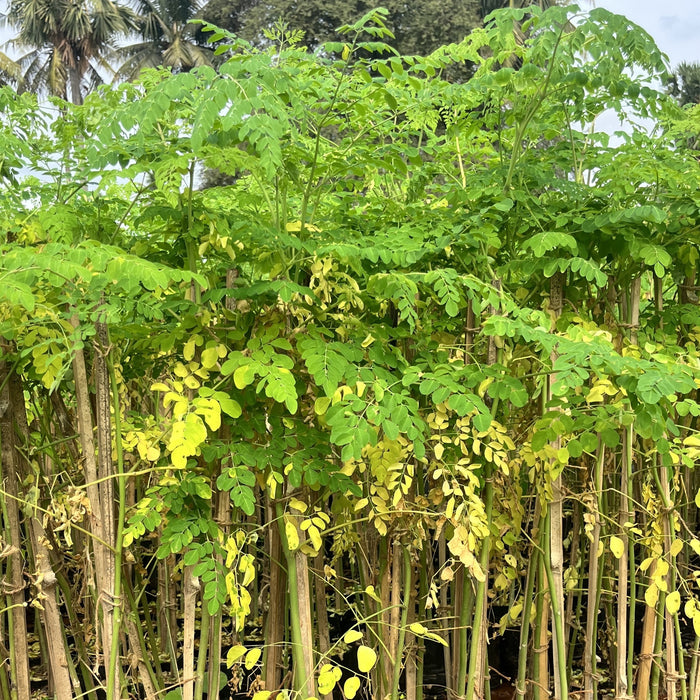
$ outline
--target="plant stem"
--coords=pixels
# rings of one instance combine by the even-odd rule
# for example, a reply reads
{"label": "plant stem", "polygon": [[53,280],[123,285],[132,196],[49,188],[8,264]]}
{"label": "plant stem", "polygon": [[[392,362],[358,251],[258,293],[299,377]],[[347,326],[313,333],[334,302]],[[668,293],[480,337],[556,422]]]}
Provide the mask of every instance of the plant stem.
{"label": "plant stem", "polygon": [[[126,496],[123,455],[123,447],[121,433],[121,418],[119,396],[119,392],[112,354],[108,352],[105,359],[109,373],[112,397],[115,447],[117,462],[117,498],[118,510],[115,537],[114,568],[114,589],[112,633],[112,640],[107,690],[108,700],[112,700],[115,691],[116,675],[118,665],[120,633],[123,607],[122,600],[122,572],[123,550],[123,537],[126,503]],[[106,339],[109,347],[109,335]],[[105,325],[105,333],[108,333]]]}
{"label": "plant stem", "polygon": [[196,675],[194,690],[194,700],[202,700],[204,688],[204,678],[206,667],[208,653],[209,637],[211,617],[204,602],[203,602],[201,611],[200,638]]}
{"label": "plant stem", "polygon": [[[486,613],[491,536],[490,529],[482,543],[480,562],[482,578],[477,585],[475,600],[474,620],[469,657],[469,675],[466,692],[466,698],[474,698],[476,692],[478,697],[482,696],[485,670],[486,654]],[[486,521],[490,527],[492,518],[493,500],[492,465],[487,461],[484,466],[484,497]]]}
{"label": "plant stem", "polygon": [[[550,596],[550,602],[552,613],[552,619],[554,630],[554,654],[558,661],[557,671],[559,675],[560,693],[557,697],[560,700],[568,700],[568,683],[566,675],[566,650],[565,646],[562,613],[559,603],[555,596]],[[551,591],[554,581],[550,557],[545,555],[544,560],[544,565],[550,590]],[[551,525],[549,513],[545,522],[545,528],[549,534]],[[548,535],[547,542],[551,541]]]}
{"label": "plant stem", "polygon": [[405,545],[402,549],[403,558],[403,600],[398,640],[394,662],[391,696],[391,700],[398,700],[399,696],[399,685],[402,667],[402,660],[408,617],[411,587],[412,585],[412,566],[409,548]]}
{"label": "plant stem", "polygon": [[294,670],[294,681],[295,689],[304,697],[314,696],[313,684],[313,676],[308,672],[307,661],[307,656],[311,655],[312,649],[304,644],[301,624],[298,571],[295,552],[290,550],[285,530],[284,512],[281,502],[277,501],[275,506],[282,548],[287,564],[290,621],[292,644],[292,654]]}
{"label": "plant stem", "polygon": [[528,564],[525,592],[521,617],[521,623],[518,652],[518,665],[516,685],[516,693],[517,697],[525,697],[526,693],[526,681],[528,661],[528,654],[531,608],[532,608],[534,586],[537,575],[537,569],[539,565],[539,550],[533,546]]}

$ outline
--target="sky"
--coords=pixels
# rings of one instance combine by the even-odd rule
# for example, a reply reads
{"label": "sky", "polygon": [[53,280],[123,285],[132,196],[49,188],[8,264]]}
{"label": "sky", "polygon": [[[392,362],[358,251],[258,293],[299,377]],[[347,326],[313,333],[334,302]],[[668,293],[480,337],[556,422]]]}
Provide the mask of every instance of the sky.
{"label": "sky", "polygon": [[[660,49],[668,56],[672,69],[682,62],[700,62],[700,0],[596,0],[595,5],[623,15],[645,29],[655,40]],[[586,2],[578,2],[582,8],[586,7]]]}
{"label": "sky", "polygon": [[[584,9],[594,5],[625,16],[648,32],[656,42],[661,51],[667,56],[672,71],[682,62],[694,63],[700,61],[700,0],[597,0],[593,3],[578,0],[579,6]],[[612,134],[621,130],[629,132],[629,125],[623,125],[612,111],[606,111],[596,119],[595,127],[596,131]],[[622,141],[622,137],[614,136],[610,142],[611,146],[617,145]],[[637,124],[648,129],[653,128],[653,123],[642,121]]]}

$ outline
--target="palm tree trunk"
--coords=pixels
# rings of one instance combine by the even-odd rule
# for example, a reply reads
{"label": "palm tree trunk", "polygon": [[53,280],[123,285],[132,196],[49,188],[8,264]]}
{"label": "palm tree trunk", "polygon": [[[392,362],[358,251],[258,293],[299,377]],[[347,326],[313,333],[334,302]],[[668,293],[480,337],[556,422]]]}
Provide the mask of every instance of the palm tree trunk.
{"label": "palm tree trunk", "polygon": [[70,96],[69,101],[76,105],[80,105],[83,103],[83,99],[80,87],[81,83],[81,77],[77,68],[69,68],[69,84]]}

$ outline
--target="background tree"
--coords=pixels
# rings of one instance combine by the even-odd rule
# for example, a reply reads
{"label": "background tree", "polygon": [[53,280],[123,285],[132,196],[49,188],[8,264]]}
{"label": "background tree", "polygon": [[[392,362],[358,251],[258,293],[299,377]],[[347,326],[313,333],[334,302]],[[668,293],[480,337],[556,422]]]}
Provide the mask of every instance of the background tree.
{"label": "background tree", "polygon": [[[309,0],[302,2],[291,0],[210,0],[201,11],[205,19],[254,43],[266,43],[265,30],[269,30],[277,20],[283,20],[290,30],[303,30],[305,44],[312,50],[328,41],[338,41],[341,37],[337,31],[340,26],[350,24],[369,9],[373,4],[358,0],[352,2]],[[483,26],[484,18],[494,10],[510,7],[524,7],[533,3],[523,0],[428,0],[420,4],[411,3],[401,0],[388,0],[382,4],[389,12],[386,22],[394,37],[385,41],[402,55],[427,55],[442,45],[459,42],[476,28]],[[540,0],[537,4],[542,9],[558,4],[568,4],[568,0]],[[449,72],[452,77],[464,77],[465,72],[452,65]]]}
{"label": "background tree", "polygon": [[696,62],[692,63],[683,62],[678,65],[676,70],[672,75],[668,84],[668,90],[671,95],[676,98],[681,106],[700,103],[700,63]]}
{"label": "background tree", "polygon": [[206,45],[206,37],[199,35],[197,25],[188,24],[190,20],[201,15],[202,4],[194,0],[138,0],[135,5],[138,16],[138,32],[142,40],[119,49],[117,55],[121,64],[117,72],[118,76],[130,80],[135,79],[143,68],[163,66],[169,67],[177,72],[188,70],[196,66],[210,65],[213,53]]}
{"label": "background tree", "polygon": [[[273,0],[269,2],[213,0],[206,5],[204,16],[209,20],[254,42],[264,41],[264,30],[271,28],[275,21],[282,18],[292,30],[299,29],[305,31],[305,43],[312,49],[328,41],[336,41],[340,38],[336,31],[339,26],[352,23],[373,5],[360,0],[351,2],[311,0],[307,2],[295,2],[291,0]],[[382,4],[390,11],[387,24],[396,38],[387,42],[403,54],[425,54],[444,44],[460,41],[476,27],[480,26],[482,18],[480,0],[429,0],[419,5],[401,0],[390,0]]]}
{"label": "background tree", "polygon": [[61,0],[14,0],[10,5],[8,23],[19,30],[13,42],[19,47],[30,49],[18,62],[22,69],[28,90],[65,97],[77,105],[83,102],[83,88],[102,83],[105,72],[112,71],[105,59],[111,50],[113,41],[121,34],[125,34],[136,27],[133,10],[110,0],[77,1]]}

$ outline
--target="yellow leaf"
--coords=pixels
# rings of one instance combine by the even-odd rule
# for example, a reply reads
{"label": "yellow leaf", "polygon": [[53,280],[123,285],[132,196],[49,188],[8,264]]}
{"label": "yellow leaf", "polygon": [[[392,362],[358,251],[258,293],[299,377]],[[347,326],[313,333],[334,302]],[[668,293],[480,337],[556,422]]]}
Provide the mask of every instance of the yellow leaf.
{"label": "yellow leaf", "polygon": [[641,563],[639,568],[642,572],[646,572],[649,567],[655,560],[653,557],[649,557],[644,559]]}
{"label": "yellow leaf", "polygon": [[434,452],[435,458],[440,461],[444,452],[444,447],[445,446],[440,443],[439,443],[434,446]]}
{"label": "yellow leaf", "polygon": [[699,611],[694,615],[693,620],[694,630],[696,635],[700,637],[700,611]]}
{"label": "yellow leaf", "polygon": [[146,456],[147,461],[155,461],[159,459],[160,455],[160,449],[155,446],[151,446],[147,449]]}
{"label": "yellow leaf", "polygon": [[375,589],[373,585],[368,585],[365,590],[364,592],[374,600],[381,603],[382,602],[380,597],[376,594]]}
{"label": "yellow leaf", "polygon": [[665,601],[666,609],[671,615],[675,615],[678,611],[680,609],[681,599],[680,593],[677,591],[673,591],[672,593],[668,594]]}
{"label": "yellow leaf", "polygon": [[307,529],[307,534],[316,552],[320,551],[322,547],[322,539],[320,535],[319,531],[317,527],[312,525]]}
{"label": "yellow leaf", "polygon": [[362,638],[362,633],[358,630],[350,630],[345,633],[343,640],[345,644],[351,644],[358,640]]}
{"label": "yellow leaf", "polygon": [[217,363],[219,358],[218,347],[211,347],[202,351],[201,358],[202,366],[207,369],[212,369]]}
{"label": "yellow leaf", "polygon": [[595,403],[603,401],[605,393],[603,386],[596,385],[589,391],[586,397],[587,403]]}
{"label": "yellow leaf", "polygon": [[523,607],[523,602],[519,602],[514,604],[511,608],[508,613],[512,621],[516,621],[520,615],[522,611]]}
{"label": "yellow leaf", "polygon": [[183,356],[185,360],[189,361],[193,359],[195,352],[196,335],[195,337],[190,338],[183,348]]}
{"label": "yellow leaf", "polygon": [[315,414],[320,416],[325,414],[331,402],[331,397],[318,397],[314,403],[314,410]]}
{"label": "yellow leaf", "polygon": [[360,679],[356,676],[352,676],[346,680],[343,687],[343,691],[345,696],[348,700],[352,700],[355,696],[360,687]]}
{"label": "yellow leaf", "polygon": [[231,647],[227,653],[226,662],[229,668],[246,653],[246,649],[242,644],[238,644]]}
{"label": "yellow leaf", "polygon": [[670,553],[672,557],[676,557],[683,549],[683,541],[679,539],[675,539],[672,543],[670,547]]}
{"label": "yellow leaf", "polygon": [[244,663],[246,669],[251,670],[257,663],[261,656],[262,652],[262,648],[256,647],[247,652]]}
{"label": "yellow leaf", "polygon": [[162,383],[154,383],[150,388],[151,391],[155,391],[166,392],[170,391],[170,387],[169,387],[165,384],[161,382]]}
{"label": "yellow leaf", "polygon": [[355,512],[361,510],[367,506],[369,502],[368,498],[362,498],[355,504],[354,509]]}
{"label": "yellow leaf", "polygon": [[648,607],[655,608],[659,595],[659,590],[654,583],[650,584],[645,593],[645,600]]}
{"label": "yellow leaf", "polygon": [[688,619],[693,619],[696,613],[696,605],[695,600],[691,598],[686,601],[684,608],[684,613]]}
{"label": "yellow leaf", "polygon": [[446,647],[448,646],[447,641],[437,634],[433,632],[428,631],[424,635],[426,639],[429,639],[442,645]]}
{"label": "yellow leaf", "polygon": [[695,497],[695,503],[698,508],[700,508],[700,489],[699,489]]}
{"label": "yellow leaf", "polygon": [[358,668],[360,672],[365,673],[369,672],[374,666],[377,660],[377,656],[374,650],[362,644],[357,651],[357,656]]}
{"label": "yellow leaf", "polygon": [[190,375],[184,379],[184,383],[186,387],[192,389],[196,389],[200,387],[200,383],[194,376]]}
{"label": "yellow leaf", "polygon": [[332,692],[337,682],[342,676],[342,672],[339,668],[335,667],[330,664],[325,664],[321,669],[318,678],[318,690],[321,695],[326,695]]}
{"label": "yellow leaf", "polygon": [[618,559],[620,559],[624,553],[625,548],[624,543],[622,539],[618,537],[613,535],[610,539],[610,549],[614,556]]}
{"label": "yellow leaf", "polygon": [[289,550],[293,551],[299,548],[299,537],[295,524],[289,521],[285,521],[285,531]]}
{"label": "yellow leaf", "polygon": [[694,538],[690,541],[690,545],[694,552],[699,556],[700,556],[700,540]]}
{"label": "yellow leaf", "polygon": [[341,57],[343,61],[347,61],[350,55],[350,48],[348,44],[344,44],[342,50]]}
{"label": "yellow leaf", "polygon": [[171,403],[180,401],[182,397],[181,397],[176,393],[168,390],[168,391],[165,395],[162,400],[164,407],[168,407]]}
{"label": "yellow leaf", "polygon": [[416,635],[421,636],[425,634],[428,630],[424,625],[418,622],[413,622],[408,628]]}
{"label": "yellow leaf", "polygon": [[268,691],[264,690],[263,691],[259,691],[254,694],[253,699],[254,700],[268,700],[268,699],[272,693],[272,691]]}
{"label": "yellow leaf", "polygon": [[661,579],[665,577],[669,570],[669,563],[663,559],[659,559],[655,569],[653,575],[655,579]]}
{"label": "yellow leaf", "polygon": [[304,513],[307,510],[308,506],[307,504],[300,500],[295,498],[291,498],[289,502],[289,507],[294,510],[300,513]]}
{"label": "yellow leaf", "polygon": [[452,495],[448,500],[445,512],[445,517],[449,520],[451,519],[454,513],[455,504],[455,500]]}
{"label": "yellow leaf", "polygon": [[185,469],[187,462],[187,457],[190,453],[188,451],[184,446],[179,446],[181,447],[177,447],[172,451],[170,456],[171,462],[176,469]]}
{"label": "yellow leaf", "polygon": [[442,581],[452,581],[454,578],[454,571],[450,566],[446,566],[441,572],[440,577]]}
{"label": "yellow leaf", "polygon": [[173,371],[176,376],[183,378],[189,375],[189,371],[182,363],[178,362],[173,368]]}
{"label": "yellow leaf", "polygon": [[470,567],[470,570],[475,579],[479,582],[483,582],[486,581],[486,577],[479,563],[475,559]]}
{"label": "yellow leaf", "polygon": [[241,390],[253,382],[255,378],[255,371],[249,364],[245,364],[238,367],[233,374],[234,383],[237,389]]}

